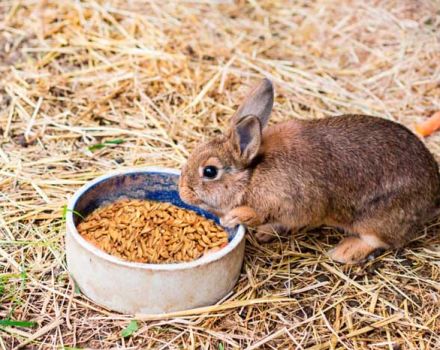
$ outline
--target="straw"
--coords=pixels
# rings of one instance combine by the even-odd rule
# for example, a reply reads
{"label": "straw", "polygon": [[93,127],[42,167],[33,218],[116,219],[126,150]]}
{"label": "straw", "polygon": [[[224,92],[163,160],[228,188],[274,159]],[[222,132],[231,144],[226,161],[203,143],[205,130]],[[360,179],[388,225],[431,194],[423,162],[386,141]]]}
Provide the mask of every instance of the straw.
{"label": "straw", "polygon": [[[232,292],[216,305],[164,315],[120,315],[100,307],[80,294],[70,281],[65,265],[63,206],[78,187],[107,171],[152,165],[180,168],[197,143],[225,129],[232,114],[249,87],[264,75],[274,80],[277,97],[271,123],[294,118],[313,119],[348,113],[364,113],[390,119],[412,128],[440,110],[440,21],[436,1],[277,1],[183,1],[5,0],[0,2],[0,320],[37,322],[36,327],[0,326],[0,349],[220,349],[440,349],[440,221],[433,221],[411,244],[399,251],[390,251],[359,266],[344,266],[331,262],[324,254],[344,236],[329,227],[282,238],[261,246],[248,234],[245,260],[241,275]],[[440,132],[423,139],[440,162]],[[135,318],[139,328],[125,339],[120,333]]]}

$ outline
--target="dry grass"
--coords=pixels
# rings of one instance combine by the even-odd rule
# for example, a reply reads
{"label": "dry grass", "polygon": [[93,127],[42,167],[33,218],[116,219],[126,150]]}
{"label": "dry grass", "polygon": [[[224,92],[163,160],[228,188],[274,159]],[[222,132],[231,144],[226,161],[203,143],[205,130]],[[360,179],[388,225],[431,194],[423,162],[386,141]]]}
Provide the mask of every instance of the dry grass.
{"label": "dry grass", "polygon": [[[0,319],[36,321],[36,328],[0,327],[0,349],[47,349],[69,347],[103,349],[111,348],[202,349],[250,348],[275,349],[440,349],[440,240],[438,224],[427,228],[421,239],[399,252],[388,252],[365,265],[349,267],[334,264],[321,254],[337,241],[339,233],[326,229],[262,246],[249,239],[242,275],[233,292],[220,305],[157,319],[141,318],[134,336],[124,339],[119,334],[132,318],[101,309],[75,292],[69,281],[64,261],[62,206],[77,187],[95,176],[119,167],[153,165],[179,167],[196,142],[221,130],[246,88],[264,73],[275,81],[278,90],[273,120],[330,116],[346,112],[366,113],[396,120],[410,127],[440,108],[440,6],[438,1],[273,1],[225,3],[205,1],[67,1],[2,0],[0,8]],[[440,157],[440,133],[426,140],[432,152]],[[90,145],[114,139],[125,140],[121,143],[93,151],[87,150]]]}

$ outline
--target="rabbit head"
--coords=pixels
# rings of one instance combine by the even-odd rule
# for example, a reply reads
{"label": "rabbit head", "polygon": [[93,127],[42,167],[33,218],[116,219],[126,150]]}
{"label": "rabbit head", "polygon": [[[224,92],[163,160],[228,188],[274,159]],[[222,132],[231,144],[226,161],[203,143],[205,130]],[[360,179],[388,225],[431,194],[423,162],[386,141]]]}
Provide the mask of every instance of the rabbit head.
{"label": "rabbit head", "polygon": [[238,204],[245,194],[252,170],[252,165],[258,156],[262,140],[262,131],[269,119],[273,107],[274,95],[273,85],[268,79],[264,79],[251,90],[231,119],[229,130],[222,135],[197,146],[182,169],[179,186],[180,195],[183,201],[210,211],[219,215],[226,212]]}

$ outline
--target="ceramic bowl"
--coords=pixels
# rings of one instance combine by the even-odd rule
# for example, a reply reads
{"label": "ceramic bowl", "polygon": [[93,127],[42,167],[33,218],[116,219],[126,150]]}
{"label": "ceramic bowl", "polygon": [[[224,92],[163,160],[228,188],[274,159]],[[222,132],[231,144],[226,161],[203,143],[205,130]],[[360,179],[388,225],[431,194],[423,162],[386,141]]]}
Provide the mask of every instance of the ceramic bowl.
{"label": "ceramic bowl", "polygon": [[66,250],[68,270],[82,292],[95,303],[115,311],[131,314],[156,314],[174,312],[213,304],[230,292],[238,279],[243,261],[245,242],[244,238],[245,228],[240,226],[233,230],[228,230],[229,244],[224,248],[194,261],[168,264],[152,264],[129,262],[107,254],[87,241],[77,232],[76,225],[82,220],[75,212],[85,216],[98,207],[109,203],[123,197],[128,198],[166,201],[183,208],[192,210],[203,216],[219,223],[218,218],[202,210],[187,205],[181,201],[178,192],[179,171],[165,168],[150,167],[141,169],[136,169],[104,175],[88,183],[77,191],[69,201],[66,219]]}

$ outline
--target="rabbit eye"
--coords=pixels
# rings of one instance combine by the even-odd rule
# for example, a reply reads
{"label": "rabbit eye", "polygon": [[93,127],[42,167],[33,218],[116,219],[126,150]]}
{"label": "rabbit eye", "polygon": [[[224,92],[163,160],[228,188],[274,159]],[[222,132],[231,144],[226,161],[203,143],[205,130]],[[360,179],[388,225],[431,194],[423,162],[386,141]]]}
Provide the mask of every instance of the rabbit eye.
{"label": "rabbit eye", "polygon": [[204,177],[208,179],[212,179],[216,178],[216,177],[218,173],[218,169],[214,166],[206,166],[203,170],[203,177]]}

